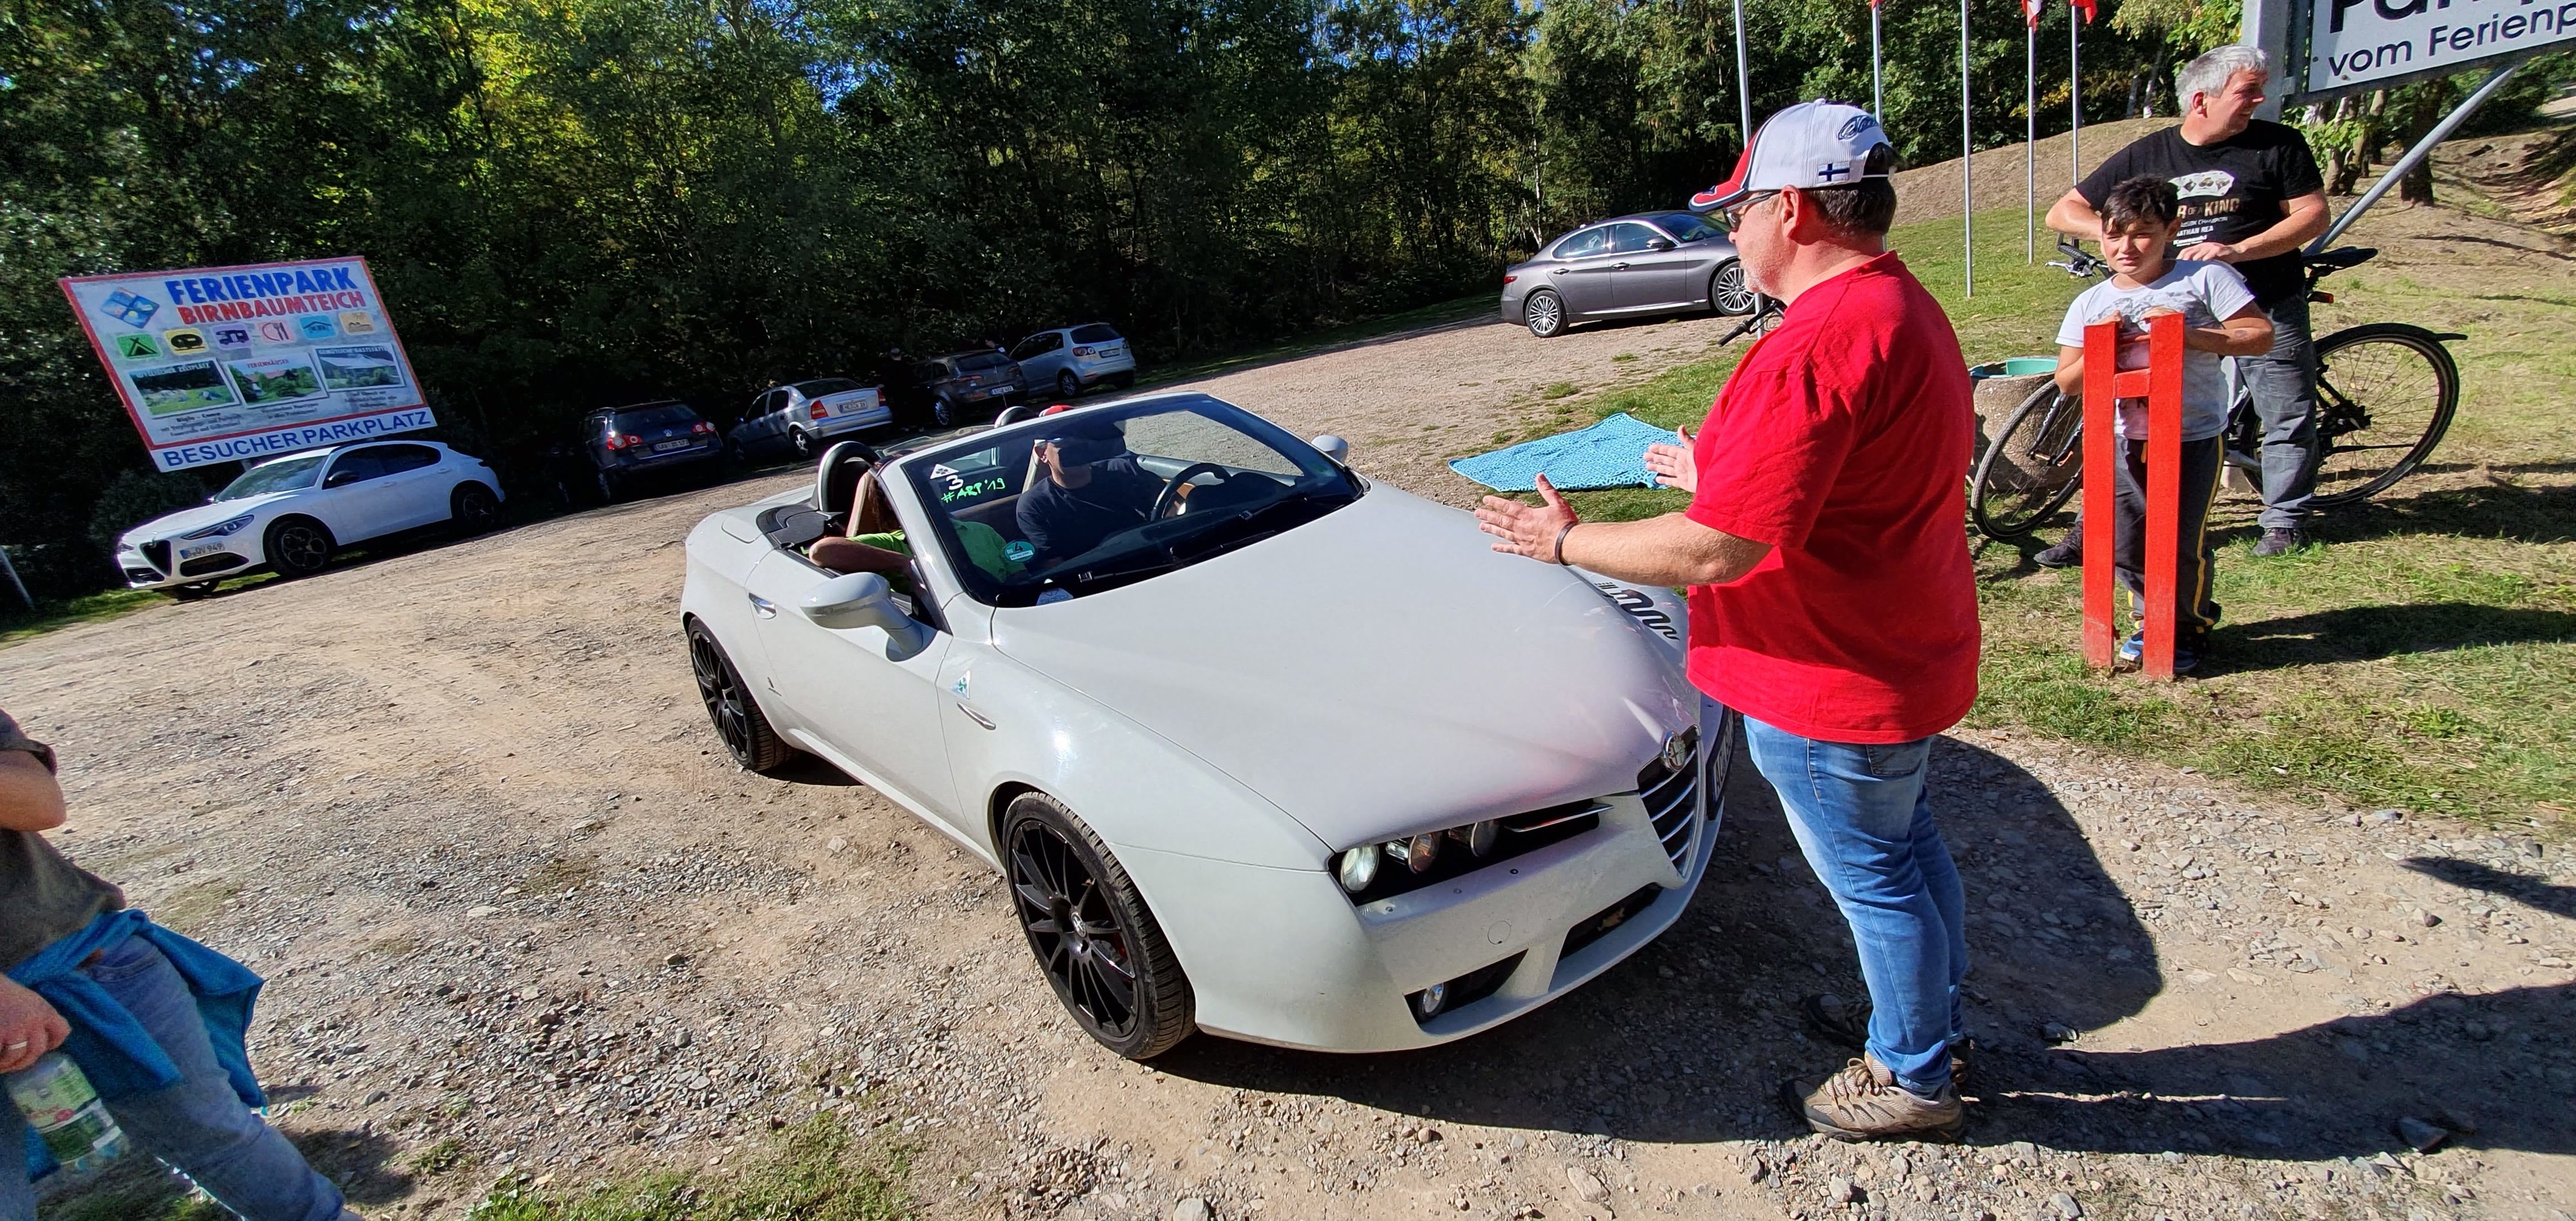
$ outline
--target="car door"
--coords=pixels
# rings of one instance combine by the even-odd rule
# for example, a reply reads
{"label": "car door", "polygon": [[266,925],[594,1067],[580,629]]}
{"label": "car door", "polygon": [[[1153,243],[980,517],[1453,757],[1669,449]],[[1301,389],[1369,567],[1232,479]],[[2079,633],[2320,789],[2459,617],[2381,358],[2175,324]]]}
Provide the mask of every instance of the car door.
{"label": "car door", "polygon": [[348,544],[383,535],[398,527],[388,524],[396,518],[385,497],[383,446],[362,446],[340,451],[324,474],[319,493],[311,498],[310,513],[325,523],[338,543]]}
{"label": "car door", "polygon": [[895,790],[936,820],[959,827],[955,786],[943,742],[936,683],[939,665],[953,642],[945,630],[933,632],[926,647],[907,654],[879,627],[827,629],[802,614],[799,603],[832,575],[792,552],[775,551],[761,559],[746,579],[746,591],[773,688],[793,716],[867,782]]}
{"label": "car door", "polygon": [[385,532],[413,529],[448,520],[453,515],[448,493],[452,482],[440,468],[440,453],[435,448],[413,442],[375,447],[381,472],[376,479],[386,516]]}
{"label": "car door", "polygon": [[1063,335],[1059,332],[1044,332],[1027,338],[1010,353],[1011,359],[1019,365],[1023,375],[1030,384],[1040,386],[1051,384],[1063,362]]}
{"label": "car door", "polygon": [[1614,283],[1618,258],[1609,249],[1612,225],[1578,232],[1559,244],[1555,257],[1563,261],[1549,271],[1550,282],[1572,314],[1585,315],[1608,311],[1620,307]]}
{"label": "car door", "polygon": [[1701,292],[1690,284],[1692,270],[1700,264],[1699,252],[1681,246],[1662,231],[1644,223],[1627,222],[1614,226],[1613,249],[1625,256],[1626,267],[1617,273],[1617,284],[1625,308],[1644,309],[1688,306]]}

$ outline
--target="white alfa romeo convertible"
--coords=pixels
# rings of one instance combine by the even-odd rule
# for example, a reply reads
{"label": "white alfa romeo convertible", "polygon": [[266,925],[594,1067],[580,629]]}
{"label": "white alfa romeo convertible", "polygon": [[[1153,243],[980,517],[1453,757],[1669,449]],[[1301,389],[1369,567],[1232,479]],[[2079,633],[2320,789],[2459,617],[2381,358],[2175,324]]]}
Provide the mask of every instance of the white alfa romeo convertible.
{"label": "white alfa romeo convertible", "polygon": [[[1682,677],[1682,604],[1673,594],[1491,552],[1471,516],[1354,474],[1333,437],[1309,443],[1205,394],[1177,392],[1021,419],[879,455],[847,442],[824,455],[814,485],[709,516],[689,534],[682,616],[695,676],[716,730],[737,763],[767,771],[806,751],[876,788],[1002,871],[1038,967],[1085,1032],[1130,1059],[1158,1056],[1195,1030],[1266,1043],[1355,1053],[1429,1046],[1491,1027],[1561,996],[1633,952],[1677,919],[1702,874],[1713,842],[1732,728]],[[813,558],[818,542],[839,563],[863,474],[874,469],[860,539],[881,570],[838,574]]]}

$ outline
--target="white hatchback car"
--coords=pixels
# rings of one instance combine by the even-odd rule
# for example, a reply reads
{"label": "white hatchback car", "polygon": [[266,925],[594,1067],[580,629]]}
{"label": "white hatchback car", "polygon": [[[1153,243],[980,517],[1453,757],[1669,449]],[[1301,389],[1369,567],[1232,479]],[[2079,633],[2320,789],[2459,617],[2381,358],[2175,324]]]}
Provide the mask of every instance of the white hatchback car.
{"label": "white hatchback car", "polygon": [[127,530],[118,542],[117,561],[133,589],[160,589],[182,598],[202,596],[224,578],[269,569],[288,579],[322,571],[336,548],[427,526],[447,524],[464,534],[480,533],[499,525],[503,492],[490,466],[435,441],[389,441],[353,444],[279,457],[254,465],[202,506],[170,514]]}
{"label": "white hatchback car", "polygon": [[1136,364],[1130,345],[1115,328],[1101,322],[1038,332],[1022,340],[1009,354],[1020,367],[1025,384],[1034,389],[1053,386],[1057,394],[1070,401],[1085,389],[1104,382],[1122,388],[1134,385]]}
{"label": "white hatchback car", "polygon": [[825,454],[815,484],[707,517],[688,535],[682,619],[697,683],[721,740],[738,763],[766,771],[808,751],[913,811],[1007,877],[1016,915],[1043,974],[1084,1031],[1124,1056],[1153,1057],[1196,1029],[1269,1044],[1357,1052],[1436,1045],[1498,1024],[1564,994],[1636,950],[1676,920],[1704,872],[1714,838],[1731,726],[1682,677],[1682,604],[1673,594],[1491,552],[1471,516],[1353,474],[1332,437],[1310,445],[1216,398],[1184,392],[1109,403],[922,443],[877,462],[911,560],[908,571],[835,575],[808,558],[811,543],[837,532],[869,458],[855,442]]}

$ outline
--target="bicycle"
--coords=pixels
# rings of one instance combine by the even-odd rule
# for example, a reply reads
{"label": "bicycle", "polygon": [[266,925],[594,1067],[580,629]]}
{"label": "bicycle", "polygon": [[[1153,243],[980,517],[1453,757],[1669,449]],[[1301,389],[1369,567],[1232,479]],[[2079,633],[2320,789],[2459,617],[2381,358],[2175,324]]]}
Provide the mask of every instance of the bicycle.
{"label": "bicycle", "polygon": [[[2459,371],[2444,341],[2467,338],[2403,323],[2379,322],[2345,328],[2317,340],[2320,457],[2312,506],[2330,508],[2359,503],[2417,470],[2442,439],[2457,406]],[[2060,393],[2053,383],[2039,386],[2007,416],[1973,470],[1970,513],[1982,534],[2005,541],[2027,537],[2071,499],[2081,483],[2081,397]],[[2247,389],[2239,386],[2225,427],[2225,465],[2259,476],[2263,426]],[[2378,255],[2374,248],[2345,247],[2304,258],[2308,300],[2329,303],[2334,298],[2316,287],[2325,276],[2355,267]],[[2108,278],[2111,268],[2072,240],[2061,238],[2057,246],[2068,258],[2047,263],[2079,279]]]}

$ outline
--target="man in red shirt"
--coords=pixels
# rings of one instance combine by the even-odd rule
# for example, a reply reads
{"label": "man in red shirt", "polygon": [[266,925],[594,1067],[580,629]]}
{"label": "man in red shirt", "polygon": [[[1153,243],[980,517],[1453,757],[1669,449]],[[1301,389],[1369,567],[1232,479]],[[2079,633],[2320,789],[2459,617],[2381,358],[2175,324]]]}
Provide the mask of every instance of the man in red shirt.
{"label": "man in red shirt", "polygon": [[1796,1099],[1814,1129],[1841,1138],[1954,1139],[1965,1119],[1953,1074],[1966,1053],[1957,994],[1967,966],[1961,882],[1932,819],[1927,787],[1929,739],[1962,717],[1975,698],[1979,627],[1962,498],[1973,425],[1966,365],[1947,317],[1884,242],[1895,208],[1890,147],[1875,117],[1851,106],[1811,101],[1779,111],[1758,129],[1730,179],[1693,199],[1694,211],[1726,213],[1750,284],[1789,303],[1779,326],[1746,354],[1690,446],[1656,446],[1647,457],[1664,482],[1693,492],[1686,511],[1634,523],[1584,523],[1541,476],[1539,507],[1489,496],[1477,515],[1498,549],[1627,579],[1690,587],[1689,677],[1705,695],[1742,713],[1751,760],[1776,790],[1803,853],[1848,920],[1871,997],[1862,1057]]}

